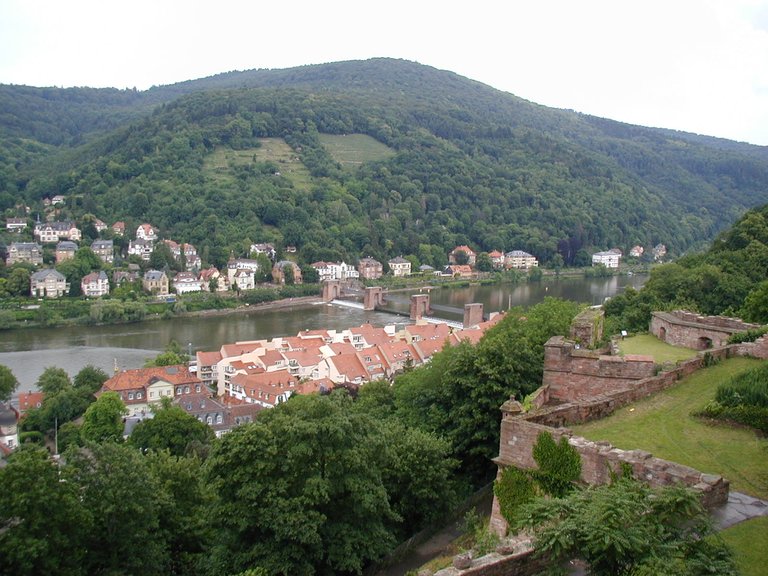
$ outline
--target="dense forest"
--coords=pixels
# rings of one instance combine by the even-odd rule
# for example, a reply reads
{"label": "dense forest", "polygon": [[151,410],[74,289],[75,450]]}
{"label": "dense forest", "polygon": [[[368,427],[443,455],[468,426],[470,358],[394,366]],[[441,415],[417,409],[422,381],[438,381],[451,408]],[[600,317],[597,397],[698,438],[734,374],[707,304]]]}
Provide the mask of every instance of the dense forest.
{"label": "dense forest", "polygon": [[[401,60],[379,59],[274,70],[234,72],[145,91],[0,86],[0,208],[9,216],[24,215],[21,206],[29,206],[32,219],[45,199],[61,193],[68,203],[59,216],[79,219],[90,213],[105,221],[151,222],[167,237],[196,245],[206,264],[222,265],[231,254],[244,254],[250,242],[273,242],[279,246],[297,246],[300,260],[356,260],[365,254],[384,260],[403,254],[422,264],[442,265],[452,247],[465,244],[479,251],[524,249],[545,263],[585,265],[588,251],[664,243],[674,256],[702,247],[749,208],[764,202],[768,179],[768,152],[764,148],[684,133],[639,127],[537,105],[451,73]],[[367,135],[389,151],[346,164],[327,146],[324,135]],[[264,154],[265,139],[276,139],[292,152],[288,161],[277,161]]]}

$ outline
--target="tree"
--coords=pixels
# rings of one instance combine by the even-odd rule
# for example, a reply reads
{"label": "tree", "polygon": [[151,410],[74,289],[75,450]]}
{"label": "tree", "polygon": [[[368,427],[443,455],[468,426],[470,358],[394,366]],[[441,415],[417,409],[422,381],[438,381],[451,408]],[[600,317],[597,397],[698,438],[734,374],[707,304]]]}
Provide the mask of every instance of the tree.
{"label": "tree", "polygon": [[19,267],[13,269],[8,277],[6,288],[11,295],[16,296],[30,295],[31,283],[31,275],[28,269]]}
{"label": "tree", "polygon": [[518,526],[533,531],[537,554],[548,555],[554,564],[579,556],[589,563],[589,572],[596,575],[661,574],[675,575],[702,574],[734,575],[738,574],[726,546],[713,532],[710,520],[694,492],[682,486],[671,486],[656,490],[630,478],[620,478],[612,483],[575,492],[564,498],[538,499],[522,508]]}
{"label": "tree", "polygon": [[136,425],[129,438],[130,444],[144,451],[149,450],[168,450],[172,456],[182,456],[187,454],[191,446],[199,447],[209,447],[215,436],[212,429],[208,425],[187,413],[180,407],[171,405],[169,401],[165,401],[160,409],[156,410],[153,418],[143,420]]}
{"label": "tree", "polygon": [[63,478],[77,487],[82,505],[92,520],[86,539],[88,554],[82,563],[86,574],[137,574],[160,575],[168,573],[169,557],[166,542],[159,534],[161,503],[166,496],[155,477],[151,474],[145,458],[135,449],[124,444],[108,442],[101,444],[90,444],[83,448],[69,451],[66,455],[67,465],[63,471]]}
{"label": "tree", "polygon": [[40,376],[37,382],[37,388],[48,397],[52,397],[65,390],[70,389],[72,385],[68,375],[65,370],[55,367],[47,367]]}
{"label": "tree", "polygon": [[189,360],[189,356],[182,351],[181,347],[177,341],[171,340],[168,344],[163,352],[157,355],[154,359],[150,359],[146,361],[144,367],[170,366],[182,364],[186,364]]}
{"label": "tree", "polygon": [[478,271],[485,272],[489,272],[493,271],[493,262],[488,253],[486,252],[482,252],[477,255],[476,265],[475,266]]}
{"label": "tree", "polygon": [[10,369],[4,365],[0,365],[0,402],[9,401],[19,384],[18,380]]}
{"label": "tree", "polygon": [[271,574],[295,575],[359,573],[366,564],[388,552],[396,541],[388,526],[398,519],[389,506],[386,489],[381,477],[382,456],[386,450],[373,420],[350,409],[351,400],[345,395],[336,393],[329,396],[299,396],[264,413],[256,422],[235,428],[217,443],[208,461],[209,480],[222,501],[213,520],[220,539],[210,558],[218,573],[235,573],[259,565]]}
{"label": "tree", "polygon": [[100,390],[104,382],[109,379],[109,376],[101,369],[89,364],[82,368],[75,376],[73,380],[73,385],[75,389],[86,391],[94,394],[99,390]]}
{"label": "tree", "polygon": [[458,265],[464,265],[468,264],[469,260],[469,256],[466,251],[462,250],[458,250],[453,253],[454,262]]}
{"label": "tree", "polygon": [[122,441],[124,427],[123,418],[129,412],[119,395],[115,392],[106,392],[87,408],[84,417],[81,432],[83,440],[95,442]]}
{"label": "tree", "polygon": [[77,485],[61,481],[60,472],[57,464],[51,460],[47,450],[38,447],[22,446],[9,457],[7,466],[0,469],[0,492],[2,499],[0,510],[0,573],[24,576],[33,576],[41,574],[58,574],[66,576],[75,576],[88,574],[82,564],[87,554],[84,538],[90,523],[90,517],[80,505]]}

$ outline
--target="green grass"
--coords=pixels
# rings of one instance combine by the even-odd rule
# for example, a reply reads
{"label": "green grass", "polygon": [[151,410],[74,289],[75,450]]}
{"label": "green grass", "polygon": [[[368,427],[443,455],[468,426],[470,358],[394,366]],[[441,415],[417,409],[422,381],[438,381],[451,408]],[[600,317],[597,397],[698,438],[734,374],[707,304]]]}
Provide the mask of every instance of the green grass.
{"label": "green grass", "polygon": [[354,168],[366,162],[384,160],[394,155],[395,151],[368,135],[360,134],[338,135],[320,134],[320,140],[335,161],[340,163],[345,168]]}
{"label": "green grass", "polygon": [[768,540],[768,517],[760,517],[736,525],[721,532],[723,538],[732,550],[740,572],[744,576],[763,576],[768,570],[768,548],[765,544]]}
{"label": "green grass", "polygon": [[594,440],[608,440],[617,448],[646,450],[658,457],[690,466],[703,472],[720,474],[730,481],[732,489],[765,499],[768,498],[768,440],[760,438],[753,430],[703,422],[690,416],[692,412],[701,408],[713,398],[718,385],[735,375],[758,365],[761,361],[745,358],[734,358],[698,372],[680,381],[677,386],[619,410],[603,420],[572,427],[575,434]]}
{"label": "green grass", "polygon": [[277,165],[281,175],[289,179],[297,189],[309,189],[312,179],[310,173],[289,145],[281,138],[261,138],[259,147],[240,150],[232,150],[221,146],[205,158],[204,169],[208,177],[220,180],[234,180],[234,176],[231,171],[232,167],[246,165],[256,162],[272,162]]}
{"label": "green grass", "polygon": [[656,363],[662,364],[666,362],[676,363],[676,362],[689,359],[695,356],[698,351],[690,349],[672,346],[661,341],[651,334],[640,334],[623,340],[619,342],[620,353],[623,355],[632,354],[648,355],[653,356]]}

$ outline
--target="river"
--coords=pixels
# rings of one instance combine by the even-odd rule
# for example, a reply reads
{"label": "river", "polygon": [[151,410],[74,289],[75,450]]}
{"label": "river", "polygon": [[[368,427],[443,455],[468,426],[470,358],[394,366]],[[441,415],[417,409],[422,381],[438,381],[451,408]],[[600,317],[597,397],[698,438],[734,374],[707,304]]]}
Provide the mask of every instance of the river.
{"label": "river", "polygon": [[[90,363],[112,374],[113,368],[126,369],[141,367],[147,359],[152,358],[173,339],[192,352],[218,350],[221,344],[295,334],[304,329],[341,329],[359,325],[367,322],[378,326],[409,323],[407,318],[384,312],[368,312],[358,309],[322,304],[316,304],[277,309],[267,309],[204,317],[186,317],[110,326],[81,326],[0,331],[0,363],[9,367],[20,381],[20,391],[31,390],[45,367],[54,366],[63,368],[72,376],[84,366]],[[483,302],[485,313],[500,311],[512,306],[531,306],[550,296],[591,304],[598,304],[629,286],[640,288],[648,277],[636,275],[593,279],[575,278],[547,279],[542,281],[517,285],[501,284],[432,290],[431,297],[435,317],[461,321],[464,303]],[[407,312],[409,294],[397,293],[389,298],[389,307]]]}

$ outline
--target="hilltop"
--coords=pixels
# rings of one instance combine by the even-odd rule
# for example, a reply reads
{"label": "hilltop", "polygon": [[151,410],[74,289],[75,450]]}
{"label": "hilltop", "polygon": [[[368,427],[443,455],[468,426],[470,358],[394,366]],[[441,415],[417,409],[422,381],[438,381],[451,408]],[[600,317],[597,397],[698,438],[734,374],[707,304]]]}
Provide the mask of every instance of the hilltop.
{"label": "hilltop", "polygon": [[68,197],[66,215],[76,219],[89,212],[106,221],[151,222],[165,234],[198,245],[207,263],[220,264],[232,253],[241,254],[252,241],[296,246],[301,260],[354,260],[366,254],[382,259],[408,254],[423,264],[442,265],[452,247],[465,244],[479,251],[523,249],[547,263],[583,264],[588,251],[665,243],[673,255],[703,247],[748,209],[765,202],[768,185],[768,148],[669,130],[645,128],[542,106],[446,71],[402,60],[375,59],[274,70],[232,72],[143,91],[81,88],[63,89],[0,85],[0,209],[15,217],[21,202],[35,211],[43,199],[58,194]]}

